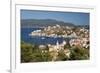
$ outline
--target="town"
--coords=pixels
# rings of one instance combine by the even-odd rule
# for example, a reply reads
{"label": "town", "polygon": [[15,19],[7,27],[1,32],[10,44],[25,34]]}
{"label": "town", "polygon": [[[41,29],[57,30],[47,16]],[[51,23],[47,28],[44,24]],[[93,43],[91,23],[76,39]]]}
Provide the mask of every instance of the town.
{"label": "town", "polygon": [[[72,60],[76,59],[74,60],[80,59],[78,60],[85,59],[89,59],[89,49],[90,45],[89,40],[89,29],[87,29],[83,27],[76,27],[64,26],[57,25],[53,26],[50,26],[46,27],[42,30],[37,30],[33,31],[28,35],[31,36],[37,36],[52,37],[56,37],[54,38],[59,37],[61,37],[66,39],[67,38],[72,38],[68,41],[64,40],[62,41],[64,42],[60,43],[57,41],[55,45],[50,44],[44,45],[38,45],[38,49],[42,52],[40,53],[43,54],[49,53],[49,57],[51,57],[50,61],[54,61],[65,60]],[[79,57],[77,56],[80,55]],[[76,57],[75,55],[76,53]]]}
{"label": "town", "polygon": [[64,37],[65,38],[70,37],[73,38],[71,37],[78,38],[84,38],[82,37],[87,38],[89,38],[89,30],[84,28],[85,27],[81,28],[79,27],[65,26],[61,26],[56,24],[55,26],[50,26],[46,27],[45,26],[43,30],[36,30],[30,33],[29,35],[32,36],[40,36],[53,37]]}

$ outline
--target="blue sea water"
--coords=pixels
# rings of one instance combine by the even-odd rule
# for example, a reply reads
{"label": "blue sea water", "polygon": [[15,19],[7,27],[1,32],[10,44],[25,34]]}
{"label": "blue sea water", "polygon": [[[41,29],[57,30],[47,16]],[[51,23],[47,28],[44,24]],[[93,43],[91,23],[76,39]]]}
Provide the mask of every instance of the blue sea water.
{"label": "blue sea water", "polygon": [[49,37],[37,36],[29,36],[29,34],[33,31],[38,30],[43,28],[21,28],[21,40],[27,42],[28,43],[40,45],[52,44],[56,44],[57,40],[60,44],[61,42],[62,44],[63,40],[67,40],[68,41],[70,39],[66,39],[61,37],[55,37],[57,38],[53,37]]}

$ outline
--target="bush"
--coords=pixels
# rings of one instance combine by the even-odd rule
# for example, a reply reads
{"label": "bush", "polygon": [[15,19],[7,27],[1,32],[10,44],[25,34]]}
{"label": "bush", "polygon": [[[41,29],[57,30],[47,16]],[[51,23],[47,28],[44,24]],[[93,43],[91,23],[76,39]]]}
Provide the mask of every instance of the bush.
{"label": "bush", "polygon": [[[46,52],[42,52],[41,48],[40,50],[38,46],[39,45],[34,45],[34,46],[31,44],[23,42],[21,42],[21,62],[24,62],[22,63],[27,62],[37,62],[50,61],[51,59],[51,58],[48,51]],[[47,49],[49,48],[47,47],[46,47]]]}
{"label": "bush", "polygon": [[89,59],[89,49],[81,48],[77,48],[77,47],[71,50],[71,55],[70,60],[84,60]]}

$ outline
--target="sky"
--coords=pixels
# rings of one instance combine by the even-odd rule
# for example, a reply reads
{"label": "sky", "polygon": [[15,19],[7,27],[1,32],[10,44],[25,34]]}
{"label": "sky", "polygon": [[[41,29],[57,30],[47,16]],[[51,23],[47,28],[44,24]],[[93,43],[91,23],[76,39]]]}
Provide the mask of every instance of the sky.
{"label": "sky", "polygon": [[81,13],[77,12],[65,12],[51,11],[46,11],[32,10],[21,10],[21,19],[55,19],[55,20],[67,22],[72,23],[76,25],[89,25],[89,16],[90,18],[89,13],[85,13],[79,12]]}

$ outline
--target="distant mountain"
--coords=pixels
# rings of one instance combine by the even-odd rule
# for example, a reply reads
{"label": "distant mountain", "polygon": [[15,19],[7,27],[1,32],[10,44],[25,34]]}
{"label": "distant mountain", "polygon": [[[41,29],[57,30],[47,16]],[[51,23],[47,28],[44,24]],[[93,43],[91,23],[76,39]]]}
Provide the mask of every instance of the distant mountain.
{"label": "distant mountain", "polygon": [[90,28],[89,25],[77,25],[77,27],[83,28],[84,26],[84,28],[89,29]]}
{"label": "distant mountain", "polygon": [[62,21],[59,21],[51,19],[22,19],[21,22],[21,27],[24,28],[28,27],[29,28],[40,27],[44,27],[57,25],[66,26],[76,26],[74,24],[70,23],[66,23]]}

